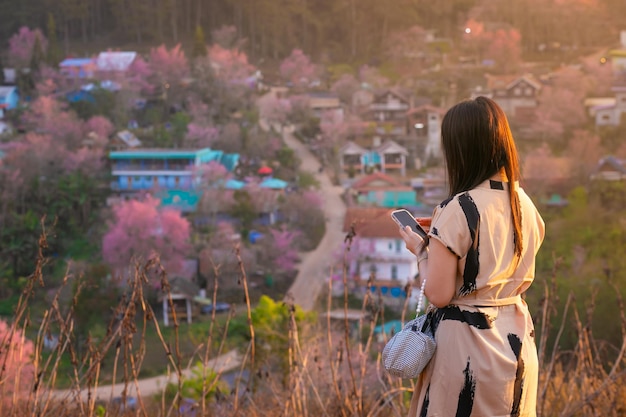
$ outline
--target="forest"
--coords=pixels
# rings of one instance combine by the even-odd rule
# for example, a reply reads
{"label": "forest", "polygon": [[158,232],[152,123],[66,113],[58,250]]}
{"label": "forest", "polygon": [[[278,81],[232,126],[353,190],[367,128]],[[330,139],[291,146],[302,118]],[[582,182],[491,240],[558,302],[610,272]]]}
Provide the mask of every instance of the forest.
{"label": "forest", "polygon": [[521,33],[523,54],[531,56],[545,47],[578,49],[603,45],[616,39],[618,31],[626,26],[626,3],[620,0],[497,0],[486,2],[475,0],[448,0],[435,2],[424,0],[392,0],[385,2],[372,0],[92,0],[0,0],[0,46],[22,26],[45,28],[49,12],[53,13],[66,55],[81,56],[92,54],[99,49],[132,47],[137,50],[147,50],[151,45],[164,43],[170,45],[190,43],[198,26],[207,34],[225,25],[234,25],[246,42],[245,48],[252,62],[261,67],[262,60],[268,61],[285,58],[294,48],[302,49],[317,62],[326,63],[344,62],[378,64],[384,59],[392,34],[417,25],[435,31],[435,37],[455,42],[462,38],[465,20],[480,16],[480,20],[504,28],[516,28]]}

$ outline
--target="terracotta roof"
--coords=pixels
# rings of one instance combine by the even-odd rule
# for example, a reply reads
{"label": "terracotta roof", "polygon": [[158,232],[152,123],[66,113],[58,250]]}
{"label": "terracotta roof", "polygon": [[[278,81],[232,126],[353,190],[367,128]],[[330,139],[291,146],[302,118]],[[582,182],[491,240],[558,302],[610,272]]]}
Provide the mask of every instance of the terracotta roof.
{"label": "terracotta roof", "polygon": [[379,181],[387,182],[390,186],[394,186],[401,185],[401,182],[396,178],[384,173],[378,171],[371,174],[365,176],[359,179],[352,184],[351,188],[359,188],[369,186],[372,182]]}
{"label": "terracotta roof", "polygon": [[391,219],[390,214],[392,209],[377,207],[349,207],[346,212],[343,229],[344,232],[348,232],[353,224],[357,237],[376,238],[396,238],[400,239],[399,228],[397,224]]}

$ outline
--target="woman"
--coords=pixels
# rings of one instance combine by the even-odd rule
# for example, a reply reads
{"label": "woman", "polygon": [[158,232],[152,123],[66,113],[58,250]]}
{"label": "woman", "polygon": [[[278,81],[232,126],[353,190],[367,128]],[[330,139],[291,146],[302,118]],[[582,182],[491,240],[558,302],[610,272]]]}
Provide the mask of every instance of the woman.
{"label": "woman", "polygon": [[500,107],[491,99],[479,97],[458,103],[447,112],[442,123],[442,146],[446,164],[450,197],[435,208],[432,219],[417,219],[424,226],[429,227],[428,240],[424,241],[408,227],[400,230],[407,248],[416,255],[421,278],[426,279],[425,294],[431,305],[430,312],[434,319],[437,350],[431,361],[417,381],[409,416],[536,416],[538,366],[533,324],[526,302],[521,298],[534,279],[536,254],[544,238],[544,222],[533,203],[517,182],[520,178],[518,155],[506,116]]}

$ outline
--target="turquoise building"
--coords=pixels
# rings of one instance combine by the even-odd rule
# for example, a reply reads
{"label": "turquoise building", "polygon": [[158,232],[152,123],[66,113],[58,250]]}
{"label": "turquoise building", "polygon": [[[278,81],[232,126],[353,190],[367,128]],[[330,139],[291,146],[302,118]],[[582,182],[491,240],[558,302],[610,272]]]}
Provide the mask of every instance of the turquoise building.
{"label": "turquoise building", "polygon": [[236,167],[239,160],[239,154],[227,154],[222,151],[205,148],[196,150],[162,149],[143,149],[114,151],[109,153],[109,158],[111,165],[111,174],[113,178],[111,185],[113,191],[124,193],[146,190],[194,190],[198,184],[197,180],[194,176],[194,172],[199,166],[214,161],[224,165],[231,173]]}

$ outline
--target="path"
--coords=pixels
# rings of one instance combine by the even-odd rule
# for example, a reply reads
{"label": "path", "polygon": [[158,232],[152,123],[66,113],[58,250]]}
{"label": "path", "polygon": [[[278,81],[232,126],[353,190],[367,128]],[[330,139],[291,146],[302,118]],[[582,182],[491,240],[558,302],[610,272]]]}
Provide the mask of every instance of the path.
{"label": "path", "polygon": [[342,198],[343,190],[341,186],[334,186],[325,172],[319,173],[320,164],[316,158],[303,143],[293,136],[292,129],[283,129],[283,140],[296,154],[301,161],[301,170],[306,171],[314,175],[319,182],[323,203],[323,209],[326,220],[326,229],[325,234],[315,250],[301,254],[301,261],[298,267],[298,273],[288,292],[288,297],[296,304],[306,311],[314,309],[318,298],[328,278],[334,255],[344,240],[343,224],[346,208]]}
{"label": "path", "polygon": [[[144,398],[153,395],[162,393],[168,383],[177,383],[178,379],[176,374],[140,379],[136,381],[132,381],[127,384],[123,383],[118,383],[114,385],[100,385],[95,393],[96,398],[107,401],[109,398],[121,396],[124,389],[127,389],[126,395],[132,397],[137,397],[137,391]],[[218,374],[230,371],[239,367],[241,363],[241,359],[239,354],[235,349],[209,361],[207,368],[212,369]],[[61,400],[65,399],[72,400],[76,398],[75,390],[69,389],[52,391],[51,397]],[[80,393],[80,398],[85,401],[88,399],[88,391],[84,388]],[[183,377],[189,377],[192,373],[192,369],[186,369],[182,371]]]}

